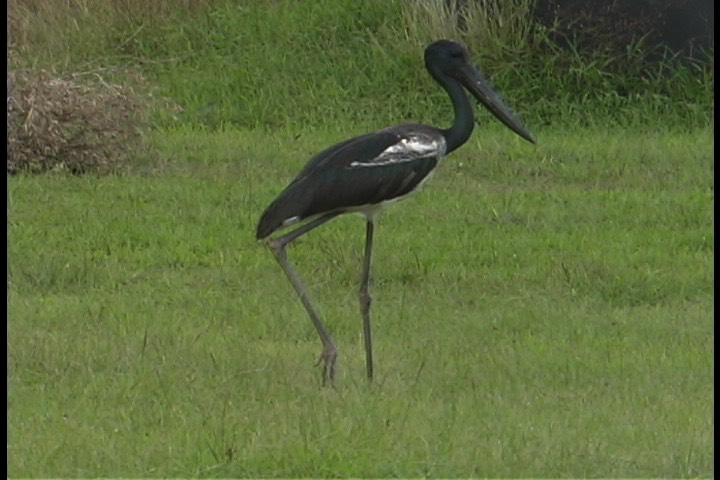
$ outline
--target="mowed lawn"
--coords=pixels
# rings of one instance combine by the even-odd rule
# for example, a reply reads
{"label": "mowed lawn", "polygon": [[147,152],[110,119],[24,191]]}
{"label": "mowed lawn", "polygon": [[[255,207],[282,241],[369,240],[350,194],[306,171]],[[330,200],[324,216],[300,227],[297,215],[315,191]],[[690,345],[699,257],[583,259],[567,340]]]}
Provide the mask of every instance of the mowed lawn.
{"label": "mowed lawn", "polygon": [[477,130],[469,143],[448,158],[422,192],[386,211],[377,229],[373,304],[377,382],[367,385],[357,296],[365,222],[358,216],[341,217],[298,241],[289,251],[338,342],[341,356],[337,389],[322,388],[316,360],[322,348],[307,314],[269,251],[254,239],[256,224],[263,209],[315,152],[356,132],[176,132],[157,135],[158,156],[126,175],[98,177],[55,174],[11,178],[11,232],[9,475],[17,477],[713,477],[713,465],[713,211],[714,189],[713,131],[540,130],[536,147],[499,128]]}

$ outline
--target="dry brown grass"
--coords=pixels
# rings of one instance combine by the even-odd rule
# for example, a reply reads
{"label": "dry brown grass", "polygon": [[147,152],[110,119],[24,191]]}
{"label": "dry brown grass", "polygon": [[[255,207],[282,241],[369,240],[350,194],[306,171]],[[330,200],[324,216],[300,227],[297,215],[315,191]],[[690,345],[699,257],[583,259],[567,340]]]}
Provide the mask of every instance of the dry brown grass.
{"label": "dry brown grass", "polygon": [[404,14],[407,20],[407,37],[418,39],[418,48],[422,48],[427,44],[439,38],[447,38],[461,41],[471,48],[478,47],[478,53],[485,59],[497,63],[503,58],[513,58],[525,50],[533,32],[532,11],[535,0],[476,0],[471,2],[460,0],[417,0],[404,3]]}
{"label": "dry brown grass", "polygon": [[143,154],[145,146],[143,131],[148,125],[148,117],[153,101],[151,95],[137,93],[133,87],[105,81],[100,72],[88,72],[63,78],[55,76],[47,70],[34,71],[13,71],[11,76],[13,90],[9,103],[9,146],[13,155],[8,157],[7,170],[11,173],[25,172],[36,173],[54,170],[65,170],[75,173],[95,172],[100,173],[117,172],[130,164],[135,157]]}

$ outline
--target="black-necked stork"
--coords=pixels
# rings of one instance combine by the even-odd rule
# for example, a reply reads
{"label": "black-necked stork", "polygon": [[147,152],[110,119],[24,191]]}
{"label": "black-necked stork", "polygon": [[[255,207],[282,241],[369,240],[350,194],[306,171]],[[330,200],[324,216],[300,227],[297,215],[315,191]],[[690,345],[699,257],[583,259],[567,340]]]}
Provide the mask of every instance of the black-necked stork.
{"label": "black-necked stork", "polygon": [[[363,321],[367,376],[371,380],[373,376],[372,343],[370,313],[371,298],[369,289],[374,227],[379,213],[385,207],[418,190],[437,167],[441,159],[465,143],[471,135],[474,125],[473,109],[463,87],[504,124],[527,141],[535,143],[532,135],[471,63],[466,49],[458,43],[440,39],[428,46],[424,52],[425,65],[432,77],[447,91],[454,109],[454,121],[450,128],[444,129],[418,124],[408,124],[391,127],[344,141],[327,149],[313,157],[298,175],[265,210],[258,225],[256,236],[258,240],[265,240],[294,287],[311,318],[323,344],[323,351],[318,362],[323,364],[323,384],[334,381],[337,357],[337,350],[330,333],[313,304],[308,293],[287,258],[286,247],[296,239],[339,215],[352,212],[361,213],[366,217],[366,241],[359,297]],[[273,239],[269,238],[273,233],[299,223],[303,224],[291,232]]]}

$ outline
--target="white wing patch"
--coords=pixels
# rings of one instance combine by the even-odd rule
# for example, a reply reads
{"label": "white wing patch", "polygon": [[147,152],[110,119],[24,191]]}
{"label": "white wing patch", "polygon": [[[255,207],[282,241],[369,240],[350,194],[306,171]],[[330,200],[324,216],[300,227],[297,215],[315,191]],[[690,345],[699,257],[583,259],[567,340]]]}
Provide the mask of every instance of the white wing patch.
{"label": "white wing patch", "polygon": [[282,227],[287,227],[296,223],[300,221],[302,217],[298,216],[294,216],[283,220],[282,225]]}
{"label": "white wing patch", "polygon": [[432,156],[439,158],[444,156],[446,149],[446,144],[443,138],[435,138],[425,135],[411,135],[402,139],[397,143],[391,145],[376,157],[367,161],[355,161],[350,163],[350,168],[367,167],[379,167],[402,163]]}

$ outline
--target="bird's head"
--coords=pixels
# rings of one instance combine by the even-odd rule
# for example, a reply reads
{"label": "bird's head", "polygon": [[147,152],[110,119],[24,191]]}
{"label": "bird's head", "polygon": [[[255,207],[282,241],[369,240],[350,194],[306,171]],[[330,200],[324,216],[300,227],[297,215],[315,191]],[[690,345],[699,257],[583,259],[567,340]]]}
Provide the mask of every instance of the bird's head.
{"label": "bird's head", "polygon": [[496,93],[477,67],[472,64],[467,49],[459,43],[449,40],[439,40],[429,45],[424,52],[425,64],[430,73],[439,83],[444,84],[453,80],[458,82],[463,86],[486,108],[505,125],[527,141],[535,144],[535,139],[529,131],[506,104],[502,98]]}

